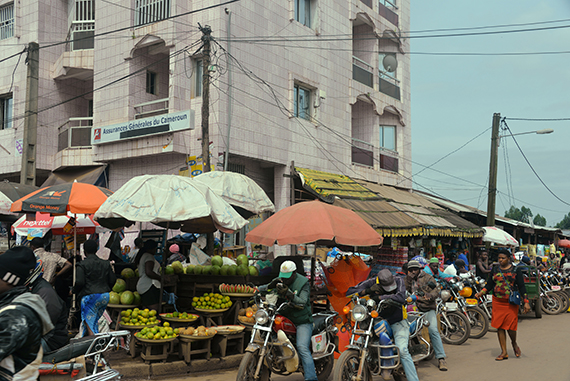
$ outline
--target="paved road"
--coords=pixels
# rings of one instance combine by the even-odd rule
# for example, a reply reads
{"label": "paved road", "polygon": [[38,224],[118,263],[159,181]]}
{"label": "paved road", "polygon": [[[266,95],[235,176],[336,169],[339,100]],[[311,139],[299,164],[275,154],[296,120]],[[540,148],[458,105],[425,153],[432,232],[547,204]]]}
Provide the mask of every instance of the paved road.
{"label": "paved road", "polygon": [[[486,336],[477,340],[468,340],[465,344],[458,346],[445,345],[448,358],[449,371],[443,373],[437,369],[435,360],[421,363],[418,367],[418,374],[421,381],[489,381],[493,380],[510,381],[542,380],[555,381],[570,381],[570,314],[552,316],[546,315],[541,319],[523,317],[519,322],[518,343],[522,351],[522,357],[517,359],[509,345],[509,359],[498,363],[494,358],[500,354],[499,346],[496,333],[488,332]],[[235,381],[237,370],[216,372],[213,368],[211,373],[191,374],[179,380],[186,380],[191,377],[193,381]],[[271,377],[273,381],[303,381],[302,374],[296,374],[288,377],[276,376]],[[374,377],[374,381],[381,381],[381,377]],[[170,377],[170,381],[179,379]]]}

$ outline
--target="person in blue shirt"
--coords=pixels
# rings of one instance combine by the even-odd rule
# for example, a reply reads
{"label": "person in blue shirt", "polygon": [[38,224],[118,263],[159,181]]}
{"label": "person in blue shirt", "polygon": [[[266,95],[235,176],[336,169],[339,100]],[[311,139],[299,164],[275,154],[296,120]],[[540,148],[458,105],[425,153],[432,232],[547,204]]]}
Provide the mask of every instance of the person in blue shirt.
{"label": "person in blue shirt", "polygon": [[436,257],[432,257],[429,262],[427,267],[426,265],[423,270],[430,275],[437,279],[440,278],[446,279],[455,277],[452,275],[446,274],[439,269],[439,261]]}
{"label": "person in blue shirt", "polygon": [[465,265],[465,270],[469,271],[470,270],[469,265],[470,267],[469,262],[466,253],[468,252],[466,252],[458,255],[457,259],[460,259],[464,261]]}

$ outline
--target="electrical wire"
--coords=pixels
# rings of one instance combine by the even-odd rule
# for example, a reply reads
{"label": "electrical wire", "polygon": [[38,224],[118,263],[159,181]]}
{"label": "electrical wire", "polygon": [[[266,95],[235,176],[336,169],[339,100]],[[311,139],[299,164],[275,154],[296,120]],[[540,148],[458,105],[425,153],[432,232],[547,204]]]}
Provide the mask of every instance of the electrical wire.
{"label": "electrical wire", "polygon": [[534,121],[543,122],[566,121],[570,121],[570,118],[514,118],[506,117],[502,119],[504,120],[523,121]]}
{"label": "electrical wire", "polygon": [[503,118],[501,122],[505,125],[506,129],[511,133],[510,137],[512,137],[520,152],[532,171],[538,179],[549,192],[550,193],[558,200],[564,204],[570,206],[570,203],[567,202],[563,200],[554,193],[547,185],[538,174],[524,153],[506,122],[504,118]]}

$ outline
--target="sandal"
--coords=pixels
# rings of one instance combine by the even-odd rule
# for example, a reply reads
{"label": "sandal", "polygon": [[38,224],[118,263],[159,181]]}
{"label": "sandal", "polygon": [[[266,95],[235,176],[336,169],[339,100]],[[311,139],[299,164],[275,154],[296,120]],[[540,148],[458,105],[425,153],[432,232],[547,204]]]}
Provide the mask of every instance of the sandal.
{"label": "sandal", "polygon": [[521,351],[520,347],[517,345],[515,349],[515,347],[513,348],[515,353],[515,355],[517,358],[521,357],[522,352]]}
{"label": "sandal", "polygon": [[500,355],[494,360],[499,361],[508,360],[508,355]]}

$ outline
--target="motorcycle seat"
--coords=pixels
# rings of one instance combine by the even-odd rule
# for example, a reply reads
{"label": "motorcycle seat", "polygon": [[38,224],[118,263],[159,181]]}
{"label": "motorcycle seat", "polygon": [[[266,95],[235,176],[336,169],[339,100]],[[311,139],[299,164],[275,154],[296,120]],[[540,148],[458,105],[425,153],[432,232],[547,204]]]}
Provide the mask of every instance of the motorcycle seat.
{"label": "motorcycle seat", "polygon": [[325,329],[326,325],[326,320],[327,316],[319,315],[313,315],[313,326],[312,335],[315,335],[321,332]]}
{"label": "motorcycle seat", "polygon": [[86,353],[93,341],[102,338],[97,336],[83,337],[85,338],[75,339],[71,340],[70,343],[63,347],[51,352],[43,354],[43,362],[48,362],[54,364],[65,361],[68,361],[72,359],[86,354]]}

